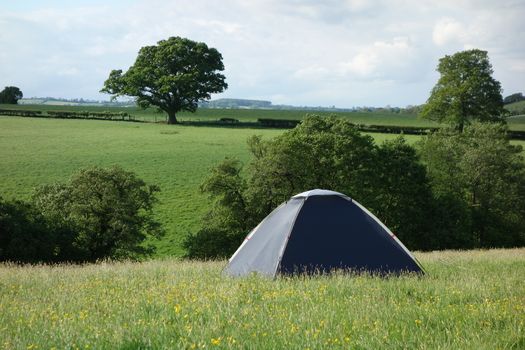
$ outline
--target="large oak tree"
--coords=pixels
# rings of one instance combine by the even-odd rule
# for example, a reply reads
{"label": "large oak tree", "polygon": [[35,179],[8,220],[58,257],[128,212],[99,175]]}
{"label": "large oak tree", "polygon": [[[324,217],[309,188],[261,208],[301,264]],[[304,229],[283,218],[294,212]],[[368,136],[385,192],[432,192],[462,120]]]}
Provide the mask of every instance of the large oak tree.
{"label": "large oak tree", "polygon": [[209,48],[206,44],[179,37],[170,37],[169,39],[160,41],[155,45],[141,48],[135,62],[124,74],[122,70],[112,70],[101,91],[110,94],[115,98],[119,96],[129,96],[136,97],[137,104],[142,107],[156,106],[168,114],[168,123],[173,124],[177,123],[176,112],[185,111],[195,112],[199,101],[209,99],[212,93],[218,93],[224,91],[227,87],[224,75],[219,72],[224,70],[221,54],[214,48]]}
{"label": "large oak tree", "polygon": [[486,51],[475,49],[458,52],[452,55],[441,58],[437,70],[440,74],[440,78],[432,90],[429,98],[421,113],[422,117],[449,124],[461,131],[471,120],[488,121],[503,121],[503,102],[500,83],[492,77],[493,70]]}

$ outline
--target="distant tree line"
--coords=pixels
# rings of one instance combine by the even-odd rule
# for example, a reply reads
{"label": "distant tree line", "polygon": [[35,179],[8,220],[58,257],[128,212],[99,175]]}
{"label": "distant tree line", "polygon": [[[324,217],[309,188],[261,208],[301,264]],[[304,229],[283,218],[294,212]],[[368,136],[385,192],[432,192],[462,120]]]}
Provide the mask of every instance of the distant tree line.
{"label": "distant tree line", "polygon": [[517,102],[524,101],[525,99],[525,95],[524,97],[523,93],[514,93],[504,98],[503,102],[505,103],[503,104],[509,104]]}
{"label": "distant tree line", "polygon": [[33,110],[11,109],[0,109],[0,115],[28,117],[50,118],[69,119],[84,119],[107,120],[134,121],[134,117],[128,113],[124,112],[113,112],[105,111],[101,112],[87,111],[44,111]]}
{"label": "distant tree line", "polygon": [[72,176],[68,182],[42,186],[36,189],[30,201],[8,200],[0,198],[0,261],[9,261],[25,263],[50,262],[87,262],[107,258],[119,259],[126,258],[136,258],[153,253],[153,247],[144,245],[144,240],[148,237],[160,237],[163,232],[160,224],[153,219],[152,210],[159,188],[147,185],[133,173],[117,167],[105,168],[92,167],[80,170]]}

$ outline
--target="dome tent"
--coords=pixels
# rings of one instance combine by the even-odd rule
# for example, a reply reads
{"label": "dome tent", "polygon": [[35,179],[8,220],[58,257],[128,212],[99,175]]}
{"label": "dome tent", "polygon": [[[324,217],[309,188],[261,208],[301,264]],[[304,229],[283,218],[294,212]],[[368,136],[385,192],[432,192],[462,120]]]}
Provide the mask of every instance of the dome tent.
{"label": "dome tent", "polygon": [[274,210],[253,229],[230,259],[224,273],[233,276],[240,276],[255,272],[272,277],[279,274],[327,272],[334,269],[349,269],[381,274],[395,274],[403,272],[412,272],[423,273],[422,267],[408,250],[383,223],[356,201],[338,192],[317,189],[297,194]]}

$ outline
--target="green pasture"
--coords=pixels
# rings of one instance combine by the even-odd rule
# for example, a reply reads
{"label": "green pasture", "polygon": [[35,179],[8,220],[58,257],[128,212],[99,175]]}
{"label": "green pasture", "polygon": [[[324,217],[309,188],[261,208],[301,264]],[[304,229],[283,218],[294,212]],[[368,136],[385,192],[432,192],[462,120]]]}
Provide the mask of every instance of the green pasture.
{"label": "green pasture", "polygon": [[[210,109],[200,108],[196,113],[182,112],[177,115],[181,121],[206,121],[217,120],[221,118],[233,118],[245,122],[255,121],[259,118],[282,119],[302,119],[307,114],[315,114],[325,116],[335,115],[347,118],[353,122],[358,124],[379,125],[422,126],[436,126],[437,124],[427,120],[422,120],[413,114],[408,114],[384,112],[334,112],[299,110],[275,110],[253,109]],[[140,121],[154,121],[161,122],[166,120],[166,114],[163,112],[158,112],[156,108],[143,109],[132,107],[76,106],[42,105],[0,105],[0,109],[13,109],[43,111],[81,111],[102,112],[106,111],[115,112],[125,112],[130,114],[136,119]]]}
{"label": "green pasture", "polygon": [[[138,123],[86,120],[70,120],[14,117],[0,117],[0,195],[6,198],[28,199],[36,186],[65,180],[79,168],[95,165],[104,166],[118,165],[135,172],[149,183],[160,185],[161,191],[155,212],[158,219],[166,227],[167,235],[157,243],[159,255],[178,255],[183,254],[180,245],[182,238],[198,229],[201,218],[211,205],[210,200],[199,191],[199,186],[212,167],[227,156],[234,156],[246,163],[250,157],[245,140],[256,133],[270,139],[284,130],[177,126],[149,123]],[[392,134],[370,134],[379,142],[397,136]],[[415,142],[419,136],[407,136],[408,142]],[[525,145],[523,141],[514,142]]]}
{"label": "green pasture", "polygon": [[337,273],[333,275],[269,279],[253,276],[246,278],[230,278],[220,274],[225,262],[182,262],[174,260],[158,260],[140,263],[103,263],[81,266],[18,266],[0,263],[0,350],[29,349],[324,349],[525,349],[525,249],[483,251],[415,253],[428,272],[424,277],[410,276],[384,278]]}
{"label": "green pasture", "polygon": [[[356,124],[373,125],[381,125],[425,127],[440,126],[436,123],[419,118],[416,114],[384,112],[377,111],[373,112],[341,112],[294,110],[236,109],[212,109],[200,108],[196,113],[182,112],[178,114],[178,120],[183,121],[216,121],[222,118],[232,118],[244,122],[255,122],[258,118],[269,119],[285,119],[298,120],[304,118],[308,114],[315,114],[323,116],[329,116],[333,115],[346,118]],[[37,105],[0,105],[0,109],[28,110],[45,112],[50,111],[71,111],[78,112],[82,111],[97,112],[127,112],[138,121],[155,122],[161,123],[166,121],[166,114],[159,111],[155,108],[143,109],[136,107],[79,106],[41,104]],[[508,125],[511,130],[525,131],[525,115],[508,117]],[[523,107],[524,101],[505,106],[510,110]]]}
{"label": "green pasture", "polygon": [[510,111],[517,111],[522,112],[520,111],[525,111],[525,101],[518,101],[520,102],[516,102],[509,104],[505,105],[505,109],[509,110]]}
{"label": "green pasture", "polygon": [[[199,186],[211,167],[230,154],[247,162],[249,154],[245,141],[256,131],[248,129],[208,128],[173,126],[158,124],[117,122],[86,120],[71,120],[6,117],[0,117],[0,194],[6,198],[28,198],[36,186],[66,179],[77,169],[91,165],[108,166],[117,164],[128,170],[132,170],[149,183],[160,185],[161,191],[159,197],[160,201],[155,210],[157,216],[167,229],[167,235],[159,247],[159,254],[181,254],[179,244],[181,237],[196,229],[201,217],[210,205],[206,197],[199,192]],[[256,130],[258,134],[271,137],[283,131],[276,130]]]}

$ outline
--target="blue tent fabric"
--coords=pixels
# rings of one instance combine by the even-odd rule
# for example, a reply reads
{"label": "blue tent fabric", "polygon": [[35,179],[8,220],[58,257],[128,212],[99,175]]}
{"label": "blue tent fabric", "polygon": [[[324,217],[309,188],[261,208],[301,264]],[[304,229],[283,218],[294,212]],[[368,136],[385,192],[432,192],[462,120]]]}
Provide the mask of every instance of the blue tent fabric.
{"label": "blue tent fabric", "polygon": [[282,204],[264,219],[247,237],[243,243],[231,258],[225,270],[226,274],[240,276],[254,272],[273,277],[279,274],[312,273],[323,273],[338,269],[346,269],[381,274],[398,274],[402,272],[410,272],[423,273],[423,269],[409,251],[393,234],[389,229],[364,207],[344,194],[326,190],[311,190],[294,196],[288,201]]}

